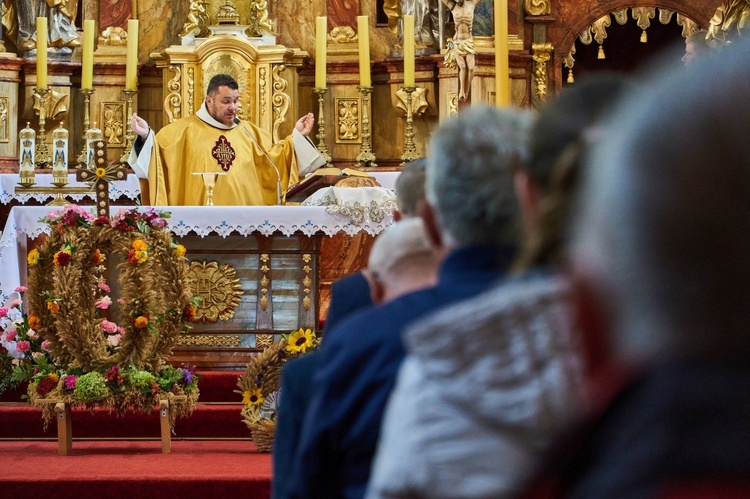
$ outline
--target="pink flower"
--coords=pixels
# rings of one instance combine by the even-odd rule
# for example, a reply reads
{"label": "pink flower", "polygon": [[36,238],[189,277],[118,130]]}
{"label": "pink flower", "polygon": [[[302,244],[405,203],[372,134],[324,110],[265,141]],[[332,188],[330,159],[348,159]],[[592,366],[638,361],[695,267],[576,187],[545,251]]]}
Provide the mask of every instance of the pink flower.
{"label": "pink flower", "polygon": [[38,339],[38,335],[35,330],[31,329],[29,329],[26,334],[30,338],[28,339],[34,340]]}
{"label": "pink flower", "polygon": [[10,303],[9,308],[20,308],[23,302],[19,299],[15,299]]}
{"label": "pink flower", "polygon": [[75,375],[68,375],[64,380],[64,385],[66,389],[70,390],[74,390],[77,380],[77,376]]}
{"label": "pink flower", "polygon": [[16,348],[18,352],[22,353],[26,353],[27,352],[31,349],[31,345],[29,341],[21,341],[17,342]]}
{"label": "pink flower", "polygon": [[105,320],[102,321],[101,326],[100,326],[103,331],[109,334],[113,334],[117,332],[118,331],[118,327],[116,323],[109,321],[105,319]]}
{"label": "pink flower", "polygon": [[122,337],[118,334],[114,335],[112,335],[107,337],[107,341],[110,346],[115,347],[119,345],[121,338]]}
{"label": "pink flower", "polygon": [[0,318],[6,317],[8,313],[9,309],[6,307],[0,307]]}
{"label": "pink flower", "polygon": [[46,352],[50,352],[50,348],[51,342],[48,340],[44,340],[41,344],[41,349]]}
{"label": "pink flower", "polygon": [[95,304],[96,308],[101,309],[108,309],[112,302],[111,298],[109,296],[105,296],[97,300]]}
{"label": "pink flower", "polygon": [[118,334],[121,335],[121,336],[126,334],[126,330],[122,327],[118,327],[117,330]]}
{"label": "pink flower", "polygon": [[108,293],[112,290],[110,288],[106,283],[102,282],[98,282],[97,285],[98,288],[106,293]]}
{"label": "pink flower", "polygon": [[6,332],[5,341],[10,342],[15,340],[17,336],[17,331],[15,330],[10,330]]}
{"label": "pink flower", "polygon": [[25,286],[20,286],[16,288],[15,291],[21,293],[26,292],[28,288]]}
{"label": "pink flower", "polygon": [[125,304],[125,300],[124,300],[120,298],[120,299],[117,300],[117,302],[119,305],[124,306]]}

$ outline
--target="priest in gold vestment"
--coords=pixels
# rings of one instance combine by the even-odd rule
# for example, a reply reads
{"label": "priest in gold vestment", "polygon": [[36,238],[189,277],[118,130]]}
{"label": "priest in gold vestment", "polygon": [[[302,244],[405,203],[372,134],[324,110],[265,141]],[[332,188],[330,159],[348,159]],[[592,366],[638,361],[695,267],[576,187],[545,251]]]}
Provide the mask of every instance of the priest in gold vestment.
{"label": "priest in gold vestment", "polygon": [[326,162],[307,137],[314,124],[314,118],[311,113],[299,119],[292,135],[277,144],[273,143],[271,134],[253,124],[237,118],[239,91],[236,81],[228,75],[220,74],[213,77],[209,83],[205,102],[196,114],[176,121],[164,127],[155,135],[143,119],[134,114],[130,124],[138,136],[128,161],[138,177],[148,180],[149,188],[148,204],[156,206],[169,205],[205,205],[207,197],[202,177],[193,173],[226,173],[217,178],[212,199],[214,205],[274,205],[279,203],[280,194],[306,174]]}

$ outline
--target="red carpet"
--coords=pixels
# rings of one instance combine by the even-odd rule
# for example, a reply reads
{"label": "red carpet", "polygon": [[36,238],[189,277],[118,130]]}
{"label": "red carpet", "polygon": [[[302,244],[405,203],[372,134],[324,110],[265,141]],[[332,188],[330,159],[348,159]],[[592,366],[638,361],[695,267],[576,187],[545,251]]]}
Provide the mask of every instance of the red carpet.
{"label": "red carpet", "polygon": [[0,442],[0,490],[3,497],[48,497],[61,498],[104,497],[108,499],[141,497],[158,498],[227,497],[264,498],[270,496],[271,456],[256,451],[252,443],[245,441],[173,441],[172,454],[162,454],[159,441],[134,442],[122,441],[94,442],[74,442],[71,456],[57,456],[57,442],[28,442]]}

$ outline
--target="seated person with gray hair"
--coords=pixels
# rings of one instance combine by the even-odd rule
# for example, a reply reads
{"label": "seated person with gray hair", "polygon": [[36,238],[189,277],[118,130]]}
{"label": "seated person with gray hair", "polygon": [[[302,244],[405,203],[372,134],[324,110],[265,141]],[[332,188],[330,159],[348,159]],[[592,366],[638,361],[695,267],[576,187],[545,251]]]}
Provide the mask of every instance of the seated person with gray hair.
{"label": "seated person with gray hair", "polygon": [[441,125],[432,138],[426,168],[427,194],[421,213],[427,233],[441,261],[437,284],[433,287],[399,296],[387,303],[352,315],[328,332],[320,349],[321,359],[313,381],[313,399],[303,425],[300,444],[290,476],[292,481],[290,497],[364,497],[385,405],[405,352],[401,337],[403,328],[412,322],[449,304],[477,295],[499,280],[510,265],[515,254],[514,229],[517,207],[513,193],[512,171],[517,162],[526,159],[529,114],[516,109],[499,109],[476,106]]}

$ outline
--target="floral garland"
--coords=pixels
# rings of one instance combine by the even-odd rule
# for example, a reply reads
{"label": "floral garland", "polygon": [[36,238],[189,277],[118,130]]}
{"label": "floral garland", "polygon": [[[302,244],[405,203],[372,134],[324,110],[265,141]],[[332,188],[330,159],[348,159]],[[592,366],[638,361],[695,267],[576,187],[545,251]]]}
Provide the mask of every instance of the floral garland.
{"label": "floral garland", "polygon": [[[39,401],[43,399],[58,399],[73,405],[98,406],[117,411],[151,411],[162,398],[187,397],[174,404],[173,418],[190,414],[199,396],[194,366],[175,368],[166,363],[180,334],[188,330],[195,310],[189,291],[185,248],[173,242],[165,219],[170,214],[154,211],[121,210],[112,220],[105,216],[96,217],[75,205],[49,213],[42,220],[53,229],[43,244],[29,252],[29,313],[25,325],[16,331],[31,330],[40,338],[39,351],[27,352],[14,368],[14,380],[29,381],[28,394],[30,402],[41,408],[46,424],[54,417],[53,406]],[[114,291],[105,278],[115,270],[118,275]],[[112,294],[120,296],[114,303]]]}
{"label": "floral garland", "polygon": [[271,452],[275,431],[281,371],[283,364],[289,359],[312,350],[318,345],[318,340],[313,329],[300,329],[282,337],[282,340],[265,349],[262,353],[253,358],[247,365],[245,373],[237,379],[239,388],[236,392],[243,396],[242,420],[250,430],[252,439],[258,449],[263,452]]}

